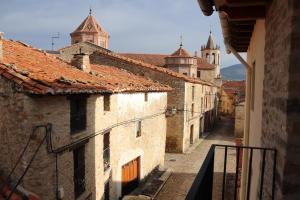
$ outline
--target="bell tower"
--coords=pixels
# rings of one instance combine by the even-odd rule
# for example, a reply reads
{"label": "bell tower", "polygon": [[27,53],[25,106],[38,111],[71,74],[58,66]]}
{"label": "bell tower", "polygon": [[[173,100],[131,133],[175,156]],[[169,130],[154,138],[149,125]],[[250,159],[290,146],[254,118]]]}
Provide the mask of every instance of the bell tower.
{"label": "bell tower", "polygon": [[89,42],[107,49],[109,44],[109,35],[97,21],[93,15],[92,16],[92,11],[90,8],[89,14],[85,19],[77,28],[77,29],[70,34],[71,38],[71,44],[75,44],[81,42]]}
{"label": "bell tower", "polygon": [[209,63],[215,66],[214,75],[215,76],[211,78],[219,79],[221,78],[220,71],[220,48],[219,46],[215,44],[212,34],[211,30],[208,39],[207,44],[202,46],[201,49],[202,58],[206,60]]}

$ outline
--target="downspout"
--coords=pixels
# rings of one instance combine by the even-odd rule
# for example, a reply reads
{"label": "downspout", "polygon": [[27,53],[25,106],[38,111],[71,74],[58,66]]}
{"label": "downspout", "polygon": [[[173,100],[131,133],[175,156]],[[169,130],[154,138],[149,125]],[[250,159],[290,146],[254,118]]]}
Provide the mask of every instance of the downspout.
{"label": "downspout", "polygon": [[[225,42],[224,40],[226,46],[241,63],[245,66],[246,70],[246,109],[244,127],[244,132],[243,145],[245,146],[249,146],[249,137],[250,131],[249,133],[250,127],[250,97],[251,93],[250,86],[251,72],[252,68],[240,55],[229,43],[225,38]],[[241,178],[240,199],[245,199],[246,189],[247,181],[246,183],[247,178],[248,166],[248,152],[244,150],[243,155]]]}
{"label": "downspout", "polygon": [[[240,62],[240,63],[244,65],[246,69],[246,109],[244,127],[244,132],[243,145],[245,146],[249,146],[250,114],[250,97],[251,93],[250,86],[251,72],[252,68],[241,56],[231,45],[229,39],[229,32],[228,27],[227,14],[223,12],[219,12],[219,16],[222,28],[222,30],[224,37],[224,42],[227,49],[227,53],[233,53],[233,54]],[[247,180],[248,164],[248,152],[244,150],[243,155],[241,178],[241,185],[240,198],[241,200],[245,199]]]}

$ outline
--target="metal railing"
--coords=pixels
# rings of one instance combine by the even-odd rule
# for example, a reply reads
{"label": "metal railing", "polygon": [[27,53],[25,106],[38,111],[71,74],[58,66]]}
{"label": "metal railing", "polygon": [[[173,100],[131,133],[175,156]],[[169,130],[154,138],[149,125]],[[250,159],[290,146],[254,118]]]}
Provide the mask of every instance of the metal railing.
{"label": "metal railing", "polygon": [[[275,184],[276,158],[277,154],[276,149],[244,146],[222,145],[212,145],[190,189],[186,198],[188,200],[211,200],[226,199],[235,200],[240,199],[239,193],[241,178],[242,164],[246,165],[247,170],[244,183],[246,187],[245,199],[250,199],[251,187],[252,185],[251,180],[254,178],[259,181],[257,193],[254,194],[256,199],[270,199],[274,200]],[[257,170],[259,170],[259,176],[253,177],[253,168],[258,166]],[[216,149],[218,152],[218,156],[216,156]],[[221,171],[216,169],[222,167]],[[268,163],[267,170],[266,169],[266,163]],[[229,177],[232,177],[231,182]],[[245,158],[242,157],[246,154]]]}

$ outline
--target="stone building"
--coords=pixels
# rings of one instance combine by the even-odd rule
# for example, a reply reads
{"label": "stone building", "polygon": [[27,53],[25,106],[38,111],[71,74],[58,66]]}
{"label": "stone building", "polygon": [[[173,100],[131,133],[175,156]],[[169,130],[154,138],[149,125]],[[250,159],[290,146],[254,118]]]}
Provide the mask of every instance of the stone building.
{"label": "stone building", "polygon": [[244,136],[244,131],[245,115],[245,102],[239,102],[235,107],[235,122],[234,133],[236,138],[243,138]]}
{"label": "stone building", "polygon": [[170,55],[162,54],[149,54],[127,53],[121,53],[119,54],[136,60],[140,60],[144,62],[158,66],[165,67],[172,70],[185,75],[196,78],[213,83],[220,87],[222,83],[220,72],[220,64],[221,66],[220,57],[220,47],[215,44],[211,31],[208,39],[207,44],[201,47],[201,57],[198,56],[198,52],[196,50],[194,55],[191,55],[187,50],[183,48],[183,43],[180,44],[180,48]]}
{"label": "stone building", "polygon": [[[232,52],[247,68],[244,142],[244,146],[256,146],[264,148],[272,148],[276,149],[277,154],[264,156],[264,153],[259,154],[250,166],[249,162],[251,155],[245,151],[243,158],[243,163],[240,199],[278,199],[292,200],[300,198],[300,172],[299,147],[300,143],[299,134],[300,114],[299,110],[300,95],[299,91],[300,81],[299,76],[300,72],[299,63],[300,65],[299,49],[300,41],[299,37],[300,29],[300,0],[290,0],[286,1],[278,0],[269,1],[265,0],[251,1],[253,0],[220,1],[198,0],[204,15],[211,15],[214,9],[218,11],[223,32],[224,39],[228,52]],[[238,52],[247,52],[247,61],[244,61]],[[253,179],[248,182],[249,173]]]}
{"label": "stone building", "polygon": [[[199,67],[215,69],[214,65],[209,63],[202,59],[196,56],[191,56],[181,45],[179,49],[171,55],[162,57],[162,55],[152,55],[152,59],[145,54],[144,58],[148,59],[148,63],[139,59],[132,59],[129,54],[124,55],[113,52],[89,41],[85,41],[68,46],[59,50],[59,57],[65,61],[70,62],[74,53],[83,52],[90,55],[91,62],[100,65],[114,66],[151,79],[170,86],[176,90],[168,93],[168,97],[167,106],[170,113],[167,119],[167,129],[166,152],[184,152],[201,137],[203,132],[211,130],[213,127],[217,113],[218,102],[218,98],[217,94],[218,88],[215,84],[200,79],[196,77]],[[167,62],[162,65],[162,61]]]}
{"label": "stone building", "polygon": [[238,104],[245,101],[245,81],[227,81],[222,84],[220,95],[221,93],[220,100],[220,105],[219,110],[220,114],[230,115],[234,117],[235,115],[235,109]]}
{"label": "stone building", "polygon": [[135,74],[140,75],[170,86],[176,90],[168,92],[168,109],[171,113],[167,119],[167,131],[166,152],[184,152],[195,142],[202,136],[203,131],[209,131],[213,126],[217,112],[217,105],[218,101],[217,92],[217,86],[199,79],[190,77],[165,68],[155,66],[141,61],[137,61],[117,54],[116,53],[99,50],[90,55],[91,62],[93,63],[114,66],[127,70]]}
{"label": "stone building", "polygon": [[77,27],[75,31],[74,31],[70,34],[71,38],[71,43],[74,44],[81,42],[85,42],[85,41],[93,43],[104,48],[108,49],[109,41],[109,35],[97,21],[93,16],[92,13],[91,8],[89,14],[81,24]]}
{"label": "stone building", "polygon": [[[53,56],[22,43],[4,39],[1,34],[0,41],[0,146],[0,165],[1,175],[6,181],[15,183],[29,165],[30,167],[19,185],[24,188],[35,193],[42,199],[107,199],[108,195],[112,199],[117,199],[131,191],[142,180],[157,167],[164,164],[164,158],[166,134],[166,120],[167,92],[173,90],[169,87],[148,79],[111,66],[89,64],[89,56],[82,54],[75,54],[71,65]],[[18,190],[14,191],[20,193],[25,190]],[[155,123],[155,132],[152,128]]]}

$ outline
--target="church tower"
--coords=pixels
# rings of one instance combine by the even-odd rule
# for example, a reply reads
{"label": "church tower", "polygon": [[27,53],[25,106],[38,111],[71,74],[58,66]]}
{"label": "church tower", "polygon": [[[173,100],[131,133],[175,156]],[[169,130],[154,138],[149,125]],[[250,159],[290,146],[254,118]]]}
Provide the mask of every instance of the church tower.
{"label": "church tower", "polygon": [[215,43],[212,36],[212,33],[210,32],[208,40],[206,45],[203,45],[201,48],[202,58],[206,60],[209,63],[215,66],[214,75],[213,79],[219,79],[221,78],[220,71],[220,47],[217,45]]}
{"label": "church tower", "polygon": [[102,47],[108,49],[109,39],[109,35],[101,26],[92,15],[92,13],[91,8],[89,14],[85,19],[77,28],[77,29],[70,34],[71,38],[71,44],[75,44],[81,42],[90,42],[94,44]]}

